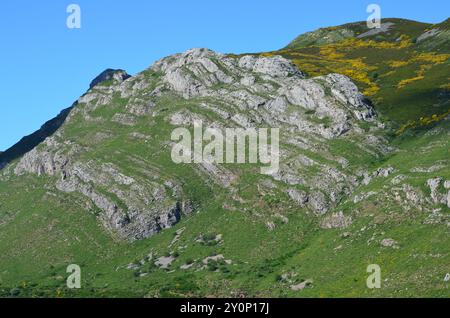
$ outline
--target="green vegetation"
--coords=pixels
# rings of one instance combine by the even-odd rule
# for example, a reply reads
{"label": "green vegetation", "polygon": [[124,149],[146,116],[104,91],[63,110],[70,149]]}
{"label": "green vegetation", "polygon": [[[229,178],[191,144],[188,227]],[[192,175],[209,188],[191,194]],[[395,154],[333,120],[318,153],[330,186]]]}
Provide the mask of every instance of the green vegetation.
{"label": "green vegetation", "polygon": [[[75,155],[85,162],[111,162],[124,174],[154,180],[178,180],[184,193],[197,206],[194,214],[183,217],[177,225],[147,239],[134,242],[121,241],[103,227],[98,218],[99,210],[78,193],[65,193],[55,190],[54,185],[61,176],[16,175],[0,171],[0,297],[240,297],[450,297],[449,284],[443,279],[450,270],[449,236],[450,210],[444,203],[408,205],[401,185],[394,182],[400,178],[429,196],[427,180],[438,176],[450,181],[449,160],[450,156],[449,89],[449,39],[439,35],[435,42],[431,39],[418,42],[417,38],[428,29],[437,28],[448,30],[448,21],[436,26],[393,18],[393,31],[361,39],[355,38],[367,30],[359,23],[326,29],[300,37],[283,50],[263,54],[267,56],[280,54],[290,59],[311,77],[335,72],[348,75],[370,96],[387,127],[382,136],[397,150],[383,156],[360,136],[328,140],[315,149],[303,149],[298,154],[330,167],[342,166],[337,158],[348,158],[344,170],[354,176],[356,167],[365,167],[370,173],[381,167],[393,167],[395,172],[384,178],[375,178],[367,185],[360,185],[325,215],[317,216],[295,205],[283,189],[273,187],[259,188],[268,178],[257,173],[254,166],[227,167],[240,177],[233,193],[212,182],[205,181],[191,165],[177,165],[172,162],[166,141],[173,128],[166,117],[179,111],[193,112],[213,121],[218,120],[217,113],[198,107],[209,100],[185,100],[173,95],[159,99],[149,115],[135,116],[133,128],[113,120],[130,104],[130,99],[114,95],[111,101],[88,112],[84,103],[79,104],[69,123],[63,125],[60,132],[67,142],[74,141],[81,147],[91,147],[91,151]],[[71,263],[81,266],[82,289],[72,291],[66,287],[66,269]],[[325,218],[339,211],[353,220],[347,228],[324,229],[321,225]],[[367,268],[372,263],[382,267],[382,288],[373,290],[366,288]],[[155,89],[158,74],[148,70],[142,73],[150,83],[145,95]],[[330,125],[330,118],[317,118],[314,111],[304,111],[318,125]],[[305,177],[318,174],[320,169],[314,166],[301,171]],[[386,238],[394,239],[398,246],[389,248],[379,243]],[[155,263],[159,258],[170,258],[172,262],[165,268]],[[305,282],[304,290],[296,291],[291,286]],[[113,84],[109,81],[101,84],[102,89]],[[365,132],[374,127],[361,125]],[[355,200],[355,196],[364,196],[363,200]],[[325,34],[332,40],[322,41]]]}
{"label": "green vegetation", "polygon": [[[341,26],[322,29],[300,36],[284,49],[262,54],[268,56],[279,54],[294,61],[298,67],[310,76],[326,75],[333,72],[347,75],[355,81],[364,94],[372,99],[377,109],[386,119],[394,122],[402,131],[408,127],[412,127],[411,122],[418,121],[423,117],[441,116],[450,110],[449,88],[450,80],[450,40],[449,20],[440,24],[434,25],[399,19],[384,19],[382,23],[394,23],[389,31],[361,38],[356,38],[368,30],[365,22],[347,24]],[[431,37],[417,43],[417,38],[424,33],[433,29],[440,29],[441,33],[435,37]]]}

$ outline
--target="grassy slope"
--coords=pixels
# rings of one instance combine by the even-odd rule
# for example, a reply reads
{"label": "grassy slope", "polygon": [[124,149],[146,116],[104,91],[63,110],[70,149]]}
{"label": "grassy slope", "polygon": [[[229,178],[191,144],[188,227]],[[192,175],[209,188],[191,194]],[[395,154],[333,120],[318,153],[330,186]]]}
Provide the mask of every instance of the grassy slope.
{"label": "grassy slope", "polygon": [[[383,23],[395,23],[390,31],[358,39],[357,36],[367,31],[365,23],[354,23],[341,26],[323,29],[310,34],[302,35],[282,50],[268,53],[265,55],[280,54],[294,61],[300,68],[312,76],[323,75],[333,72],[342,73],[352,78],[358,85],[374,102],[378,110],[386,119],[394,121],[396,125],[401,126],[415,120],[415,126],[421,126],[420,118],[444,114],[450,110],[449,94],[450,88],[450,60],[450,43],[449,24],[448,20],[438,25],[434,25],[399,19],[384,19]],[[445,30],[438,39],[430,39],[417,43],[417,37],[427,31],[436,28]],[[342,37],[342,30],[350,30],[353,34]],[[328,41],[322,40],[326,34]],[[435,47],[430,44],[437,43]]]}
{"label": "grassy slope", "polygon": [[[201,185],[189,167],[171,166],[170,161],[163,159],[154,163],[170,174],[187,176],[185,189],[194,189],[191,194],[199,196],[202,205],[198,214],[182,220],[177,226],[149,239],[134,243],[117,242],[99,226],[94,215],[82,209],[83,201],[75,195],[66,195],[62,199],[52,195],[49,178],[27,176],[0,182],[1,207],[0,258],[2,269],[0,280],[0,292],[6,297],[14,287],[20,287],[22,296],[115,296],[135,297],[150,296],[235,296],[241,294],[252,296],[334,296],[431,296],[444,297],[449,295],[442,282],[450,262],[447,246],[449,228],[444,224],[422,224],[428,214],[415,211],[404,213],[395,203],[383,201],[384,197],[374,196],[359,205],[344,201],[337,209],[352,215],[355,222],[345,230],[319,230],[320,220],[292,207],[282,212],[289,217],[289,223],[277,222],[277,230],[269,232],[258,215],[269,209],[275,212],[278,207],[277,201],[263,203],[258,211],[245,204],[238,206],[236,211],[224,210],[222,204],[228,202],[227,194]],[[412,167],[429,166],[449,155],[447,125],[440,135],[405,136],[398,145],[402,151],[383,162],[373,162],[373,167],[390,165],[407,175]],[[123,153],[139,153],[153,162],[157,157],[150,148],[145,152],[146,146],[129,142],[117,127],[117,137],[93,154],[97,159],[108,156],[130,170]],[[148,262],[140,267],[139,273],[149,273],[144,277],[138,277],[133,270],[126,269],[127,264],[143,260],[151,251],[158,257],[175,251],[179,254],[169,270],[157,269]],[[366,266],[374,262],[383,268],[384,288],[373,292],[365,287]],[[83,290],[71,291],[65,288],[66,266],[72,263],[80,264],[83,271]],[[233,261],[232,265],[219,263],[201,271],[197,271],[205,257],[221,253]],[[195,241],[202,234],[223,235],[223,243],[206,245]],[[379,191],[390,184],[392,177],[371,184],[357,191]],[[314,284],[302,292],[292,292],[289,285],[311,278]],[[386,237],[395,238],[401,248],[397,250],[382,247],[378,241]],[[414,174],[412,184],[420,186],[437,173]],[[179,228],[186,228],[178,242],[169,246]],[[196,265],[190,270],[178,270],[189,260],[194,260]],[[282,274],[293,274],[292,283],[279,281]],[[445,167],[437,174],[449,179],[450,171]],[[342,144],[334,146],[339,154],[349,150]],[[424,155],[411,158],[410,153],[425,150]],[[162,134],[161,126],[152,132]],[[343,238],[343,232],[351,233],[350,237]],[[275,194],[274,199],[288,200]],[[15,191],[20,188],[28,195]],[[450,211],[441,206],[447,215]],[[215,198],[212,192],[219,193]]]}

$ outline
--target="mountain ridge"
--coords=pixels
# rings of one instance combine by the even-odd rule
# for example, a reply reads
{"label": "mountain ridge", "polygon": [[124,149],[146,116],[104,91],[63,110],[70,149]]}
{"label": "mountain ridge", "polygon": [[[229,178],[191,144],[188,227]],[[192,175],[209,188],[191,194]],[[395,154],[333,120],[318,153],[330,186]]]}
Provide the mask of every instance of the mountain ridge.
{"label": "mountain ridge", "polygon": [[[284,49],[295,48],[297,42],[301,42],[305,38],[315,35],[316,33],[327,32],[338,30],[354,30],[354,33],[347,33],[347,37],[358,37],[368,32],[366,21],[360,21],[356,22],[352,22],[346,23],[336,26],[325,27],[321,28],[301,34],[287,45]],[[417,36],[429,27],[447,26],[449,18],[439,23],[433,23],[421,22],[413,20],[400,18],[382,18],[381,24],[394,26],[396,24],[409,24],[413,28],[406,33],[412,37]],[[368,30],[374,32],[373,36],[384,33],[390,30],[385,30],[383,28],[379,29]],[[310,42],[306,45],[329,44],[334,42],[332,37],[330,42]],[[341,39],[337,38],[338,42]]]}
{"label": "mountain ridge", "polygon": [[[131,77],[131,75],[128,75],[125,70],[119,69],[112,69],[108,68],[91,81],[90,88],[102,82],[108,81],[114,78],[114,76],[121,77],[124,79]],[[299,36],[295,39],[282,50],[287,49],[295,43],[299,37],[303,37],[309,34],[323,30],[335,29],[344,28],[350,26],[365,26],[366,22],[364,21],[357,22],[351,22],[342,24],[338,26],[321,28],[314,31],[307,32]],[[449,22],[450,18],[447,19],[439,23],[434,24],[432,23],[420,22],[412,20],[400,18],[386,18],[382,21],[393,22],[400,22],[405,21],[409,23],[418,24],[423,25],[427,27],[434,26],[444,26],[448,27]],[[21,144],[16,144],[9,148],[3,151],[3,161],[0,156],[0,161],[4,162],[0,166],[0,167],[4,166],[6,161],[11,161],[11,159],[6,159],[7,153],[15,152],[13,149],[19,148]],[[39,129],[28,137],[38,133],[41,129]],[[48,121],[56,120],[59,115],[54,118]],[[25,147],[29,150],[35,146]],[[16,158],[17,156],[11,156],[7,156]]]}

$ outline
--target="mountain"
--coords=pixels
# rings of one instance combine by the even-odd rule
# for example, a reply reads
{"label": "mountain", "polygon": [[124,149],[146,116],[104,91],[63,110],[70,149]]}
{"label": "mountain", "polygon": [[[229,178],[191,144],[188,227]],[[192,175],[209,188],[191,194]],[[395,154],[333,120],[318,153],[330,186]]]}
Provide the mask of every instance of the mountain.
{"label": "mountain", "polygon": [[283,49],[265,54],[279,54],[294,61],[297,66],[311,76],[317,76],[335,72],[349,76],[375,104],[379,113],[395,124],[400,131],[412,127],[417,128],[423,126],[423,120],[430,119],[434,116],[444,116],[450,112],[449,95],[449,80],[450,66],[449,62],[450,42],[449,20],[439,24],[434,25],[401,19],[383,19],[380,29],[367,30],[366,22],[350,23],[341,26],[321,29],[300,36]]}
{"label": "mountain", "polygon": [[[92,81],[89,90],[56,120],[36,133],[39,138],[25,139],[12,149],[0,155],[4,166],[0,173],[0,292],[1,296],[69,297],[159,297],[176,296],[271,297],[414,296],[449,297],[444,279],[449,271],[448,234],[450,223],[450,195],[448,86],[448,44],[447,21],[434,26],[406,20],[386,19],[380,31],[366,31],[361,23],[323,29],[301,36],[281,51],[239,55],[218,53],[207,49],[194,49],[164,58],[132,78],[123,70],[107,70]],[[219,137],[233,127],[239,141],[251,129],[261,134],[269,127],[271,148],[277,140],[274,128],[279,128],[279,161],[263,162],[260,148],[257,163],[174,162],[178,132],[195,135],[198,122],[213,132],[215,145],[223,145]],[[82,289],[73,290],[66,287],[66,267],[75,263],[82,268]],[[381,289],[367,289],[368,265],[380,265],[383,279]],[[406,80],[419,69],[423,78]],[[203,147],[214,140],[204,135]],[[228,159],[239,160],[235,153]],[[194,157],[200,152],[193,146]]]}

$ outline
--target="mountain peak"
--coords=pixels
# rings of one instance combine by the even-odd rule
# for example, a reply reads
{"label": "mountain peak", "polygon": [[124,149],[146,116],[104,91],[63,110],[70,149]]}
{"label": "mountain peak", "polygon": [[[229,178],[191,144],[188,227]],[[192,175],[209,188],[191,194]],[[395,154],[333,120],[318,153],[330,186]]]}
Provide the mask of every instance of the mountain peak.
{"label": "mountain peak", "polygon": [[90,84],[90,89],[91,89],[97,85],[106,81],[109,81],[114,80],[112,81],[122,82],[131,77],[127,72],[121,69],[106,69],[106,70],[99,74]]}

